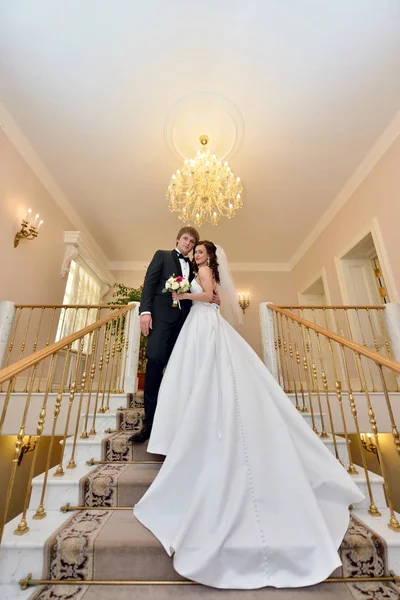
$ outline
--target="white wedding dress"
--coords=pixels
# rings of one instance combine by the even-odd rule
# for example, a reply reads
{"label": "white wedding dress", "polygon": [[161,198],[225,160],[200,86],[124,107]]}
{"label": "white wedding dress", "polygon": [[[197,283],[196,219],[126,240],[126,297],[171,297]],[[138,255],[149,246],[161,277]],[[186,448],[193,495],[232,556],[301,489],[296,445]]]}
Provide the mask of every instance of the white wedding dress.
{"label": "white wedding dress", "polygon": [[[337,550],[348,527],[350,506],[364,497],[348,474],[307,424],[254,351],[220,314],[216,305],[195,301],[173,351],[161,385],[155,419],[148,448],[151,453],[166,455],[165,461],[153,484],[133,510],[137,519],[157,537],[173,560],[175,570],[188,579],[218,588],[298,587],[314,584],[327,578],[341,564]],[[203,291],[194,280],[191,288],[194,293]]]}

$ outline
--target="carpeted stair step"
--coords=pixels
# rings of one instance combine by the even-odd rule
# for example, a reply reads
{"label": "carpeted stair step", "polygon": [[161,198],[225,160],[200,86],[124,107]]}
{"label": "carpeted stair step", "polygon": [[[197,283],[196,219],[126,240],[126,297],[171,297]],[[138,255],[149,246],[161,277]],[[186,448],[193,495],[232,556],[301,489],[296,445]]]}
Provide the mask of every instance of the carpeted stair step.
{"label": "carpeted stair step", "polygon": [[100,465],[82,478],[80,481],[80,505],[90,507],[103,507],[128,506],[132,507],[139,501],[150,486],[157,474],[161,465],[153,464],[133,464],[125,465],[109,463],[105,465]]}
{"label": "carpeted stair step", "polygon": [[143,391],[141,390],[134,393],[135,394],[129,393],[127,394],[128,406],[132,408],[143,408],[144,404],[144,398]]}
{"label": "carpeted stair step", "polygon": [[[83,510],[75,514],[47,540],[45,550],[44,578],[60,580],[65,579],[112,581],[177,581],[184,579],[174,571],[172,560],[166,553],[160,542],[144,527],[134,517],[131,510],[110,510]],[[382,576],[387,574],[387,560],[386,547],[382,539],[352,515],[348,530],[339,550],[343,567],[335,571],[334,576],[356,577],[365,576]]]}
{"label": "carpeted stair step", "polygon": [[351,584],[339,583],[325,583],[305,588],[291,589],[282,589],[266,588],[258,590],[220,590],[198,585],[148,585],[144,586],[116,585],[84,586],[84,584],[75,586],[45,586],[34,593],[30,600],[108,600],[112,598],[116,600],[255,600],[396,600],[399,596],[393,583],[368,583]]}
{"label": "carpeted stair step", "polygon": [[83,510],[75,514],[56,532],[46,541],[45,556],[45,574],[50,579],[77,579],[81,580],[140,581],[178,581],[183,579],[173,568],[172,561],[160,543],[133,515],[132,510],[95,510],[87,511]]}
{"label": "carpeted stair step", "polygon": [[116,416],[116,429],[121,430],[132,431],[141,429],[143,420],[144,412],[144,408],[125,408],[117,411]]}
{"label": "carpeted stair step", "polygon": [[164,456],[158,455],[147,453],[147,442],[139,444],[140,443],[133,443],[128,441],[133,432],[129,431],[119,431],[109,435],[102,440],[102,460],[113,461],[127,461],[131,460],[140,461],[164,461]]}

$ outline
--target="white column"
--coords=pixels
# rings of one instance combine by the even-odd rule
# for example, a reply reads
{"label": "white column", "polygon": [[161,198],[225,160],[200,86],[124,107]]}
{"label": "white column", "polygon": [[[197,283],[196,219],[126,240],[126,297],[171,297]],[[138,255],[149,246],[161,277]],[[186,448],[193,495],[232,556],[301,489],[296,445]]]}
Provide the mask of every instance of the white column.
{"label": "white column", "polygon": [[393,359],[400,362],[400,304],[396,303],[387,303],[383,312],[385,323],[389,339],[389,343],[391,348],[391,354]]}
{"label": "white column", "polygon": [[9,301],[0,301],[0,368],[1,368],[5,357],[7,352],[9,338],[16,310],[13,302]]}
{"label": "white column", "polygon": [[137,374],[140,343],[140,332],[139,303],[132,302],[128,304],[137,304],[129,313],[129,322],[128,326],[129,336],[129,345],[125,365],[124,388],[124,393],[135,393],[137,390]]}
{"label": "white column", "polygon": [[268,303],[263,302],[259,306],[260,313],[261,335],[263,357],[263,361],[275,379],[279,382],[277,358],[274,341],[275,337],[274,332],[274,327],[273,314],[272,310],[268,307]]}

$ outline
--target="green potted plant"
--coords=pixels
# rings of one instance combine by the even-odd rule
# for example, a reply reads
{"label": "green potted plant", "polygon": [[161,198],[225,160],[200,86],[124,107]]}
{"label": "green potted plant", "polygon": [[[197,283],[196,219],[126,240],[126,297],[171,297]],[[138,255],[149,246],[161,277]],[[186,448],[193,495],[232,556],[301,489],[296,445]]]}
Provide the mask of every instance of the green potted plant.
{"label": "green potted plant", "polygon": [[[143,289],[143,284],[138,288],[134,288],[128,287],[120,283],[118,283],[113,285],[114,289],[113,296],[114,300],[114,304],[125,305],[131,302],[140,302]],[[140,342],[138,364],[138,389],[143,390],[146,370],[147,360],[146,356],[147,338],[141,334],[140,338]]]}

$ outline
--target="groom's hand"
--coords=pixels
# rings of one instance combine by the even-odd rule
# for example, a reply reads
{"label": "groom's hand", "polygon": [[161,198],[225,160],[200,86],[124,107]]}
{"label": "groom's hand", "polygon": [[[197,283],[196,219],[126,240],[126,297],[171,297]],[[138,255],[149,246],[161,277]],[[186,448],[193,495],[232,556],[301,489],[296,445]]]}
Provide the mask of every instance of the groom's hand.
{"label": "groom's hand", "polygon": [[219,295],[215,292],[213,292],[213,296],[212,303],[214,303],[218,305],[219,307],[221,300],[220,302],[220,298]]}
{"label": "groom's hand", "polygon": [[150,314],[140,315],[140,326],[142,334],[147,337],[149,334],[151,328],[152,330],[152,317]]}

